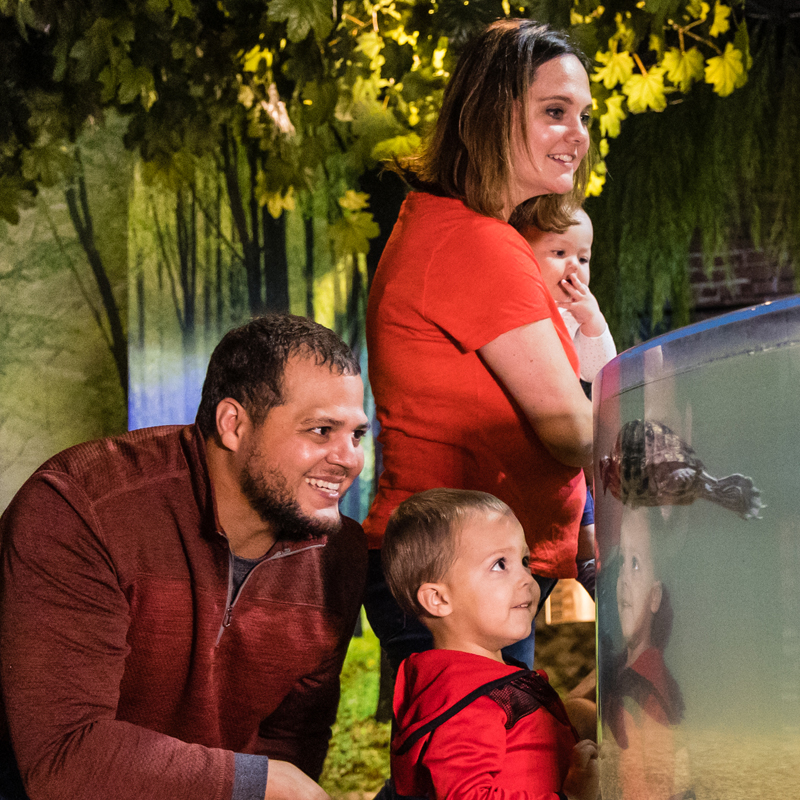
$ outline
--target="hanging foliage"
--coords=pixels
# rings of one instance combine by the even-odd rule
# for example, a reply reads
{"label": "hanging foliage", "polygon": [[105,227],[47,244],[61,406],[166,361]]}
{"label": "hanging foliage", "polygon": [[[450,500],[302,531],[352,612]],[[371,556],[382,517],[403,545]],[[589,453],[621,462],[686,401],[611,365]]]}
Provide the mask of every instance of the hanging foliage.
{"label": "hanging foliage", "polygon": [[670,310],[669,328],[690,322],[689,253],[701,250],[708,273],[717,261],[726,264],[730,243],[743,233],[780,267],[793,263],[796,280],[800,278],[800,156],[796,144],[800,139],[800,22],[795,20],[779,26],[764,21],[753,28],[753,64],[748,84],[725,99],[711,90],[695,91],[682,102],[669,105],[661,115],[644,115],[626,122],[607,160],[608,178],[602,196],[588,200],[587,208],[596,225],[592,267],[592,285],[618,342],[625,347],[665,327],[664,308]]}

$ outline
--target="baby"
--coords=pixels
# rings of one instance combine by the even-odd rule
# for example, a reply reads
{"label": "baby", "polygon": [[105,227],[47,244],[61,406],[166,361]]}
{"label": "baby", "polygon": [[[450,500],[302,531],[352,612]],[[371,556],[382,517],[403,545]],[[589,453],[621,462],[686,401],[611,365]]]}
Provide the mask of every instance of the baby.
{"label": "baby", "polygon": [[540,267],[543,280],[558,306],[579,358],[581,378],[590,384],[601,368],[616,355],[616,348],[605,319],[594,296],[589,289],[591,252],[593,240],[593,227],[588,214],[581,209],[575,213],[576,224],[572,225],[563,233],[544,232],[532,226],[524,227],[521,232],[528,242]]}
{"label": "baby", "polygon": [[539,599],[539,589],[529,570],[529,553],[522,527],[506,504],[486,493],[462,490],[434,489],[410,497],[395,510],[387,526],[382,555],[387,582],[401,608],[417,617],[431,630],[435,649],[410,656],[400,666],[395,687],[394,708],[396,726],[391,745],[392,774],[397,794],[406,797],[457,798],[513,796],[519,800],[556,800],[556,796],[579,800],[597,800],[599,789],[596,745],[587,739],[579,742],[561,701],[544,675],[503,661],[501,649],[529,635]]}
{"label": "baby", "polygon": [[[521,228],[521,232],[528,242],[539,265],[544,283],[555,300],[574,345],[580,364],[580,378],[590,384],[599,372],[616,354],[616,348],[605,319],[594,296],[589,289],[591,255],[593,239],[593,226],[587,213],[581,208],[574,215],[576,223],[568,227],[564,233],[544,232],[531,225]],[[578,579],[590,595],[594,597],[595,579],[594,542],[594,507],[591,494],[587,492],[586,506],[580,528],[577,557]]]}

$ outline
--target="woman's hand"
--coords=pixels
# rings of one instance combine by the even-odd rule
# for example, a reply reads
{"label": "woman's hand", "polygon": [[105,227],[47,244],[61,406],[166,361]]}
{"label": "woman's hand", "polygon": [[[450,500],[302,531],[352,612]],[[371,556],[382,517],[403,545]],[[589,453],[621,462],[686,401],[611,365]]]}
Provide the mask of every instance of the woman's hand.
{"label": "woman's hand", "polygon": [[508,331],[479,349],[479,353],[487,365],[520,406],[543,444],[555,459],[568,466],[592,469],[592,442],[593,436],[592,405],[585,395],[567,357],[552,321],[548,318]]}

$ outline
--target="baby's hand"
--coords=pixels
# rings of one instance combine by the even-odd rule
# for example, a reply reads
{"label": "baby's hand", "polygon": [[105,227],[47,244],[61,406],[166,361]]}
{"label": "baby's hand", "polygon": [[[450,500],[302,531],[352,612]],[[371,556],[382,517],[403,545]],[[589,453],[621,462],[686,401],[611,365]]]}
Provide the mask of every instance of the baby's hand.
{"label": "baby's hand", "polygon": [[587,285],[581,281],[577,274],[573,273],[567,279],[563,279],[560,283],[561,288],[569,295],[570,299],[556,302],[559,307],[570,311],[576,320],[580,324],[583,335],[590,337],[600,336],[606,329],[606,321],[594,296]]}
{"label": "baby's hand", "polygon": [[599,794],[599,783],[598,752],[596,744],[590,740],[582,740],[575,745],[571,754],[569,770],[564,782],[562,790],[570,800],[598,800]]}

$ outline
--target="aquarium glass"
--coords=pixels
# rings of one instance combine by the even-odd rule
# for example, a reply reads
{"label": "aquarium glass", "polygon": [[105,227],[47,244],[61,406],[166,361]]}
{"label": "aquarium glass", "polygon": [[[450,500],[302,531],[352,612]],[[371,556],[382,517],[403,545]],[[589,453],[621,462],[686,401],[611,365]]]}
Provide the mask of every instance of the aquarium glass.
{"label": "aquarium glass", "polygon": [[601,786],[603,800],[751,800],[755,798],[800,798],[800,373],[800,299],[794,298],[729,315],[655,339],[616,358],[595,380],[595,485],[598,559],[597,614]]}

